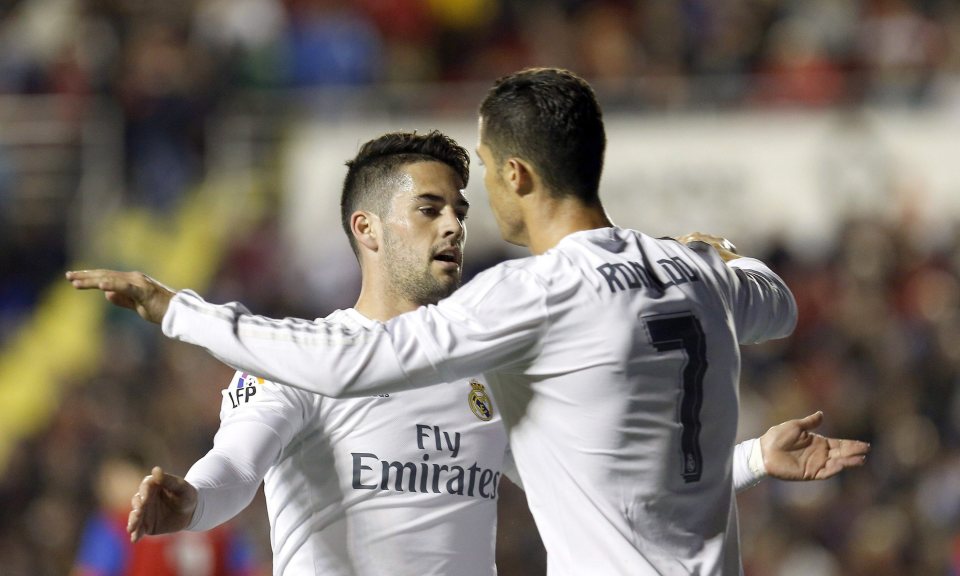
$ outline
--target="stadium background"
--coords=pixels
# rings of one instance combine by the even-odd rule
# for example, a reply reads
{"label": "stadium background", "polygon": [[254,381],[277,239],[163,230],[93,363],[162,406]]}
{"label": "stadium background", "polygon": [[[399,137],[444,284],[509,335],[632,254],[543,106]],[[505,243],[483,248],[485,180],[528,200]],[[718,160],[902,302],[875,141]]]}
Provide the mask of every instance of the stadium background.
{"label": "stadium background", "polygon": [[[766,259],[786,278],[800,300],[800,326],[789,341],[744,349],[741,436],[754,436],[781,420],[824,409],[828,434],[870,440],[874,449],[865,468],[816,485],[767,482],[738,498],[747,575],[960,575],[960,17],[960,6],[949,0],[645,0],[641,1],[531,0],[20,0],[0,3],[0,575],[65,575],[72,564],[83,520],[95,510],[94,474],[104,457],[133,450],[179,474],[208,449],[218,421],[219,391],[231,372],[194,349],[160,339],[157,330],[87,294],[76,294],[61,280],[64,269],[91,265],[141,269],[179,287],[193,287],[217,302],[238,298],[260,314],[315,316],[352,304],[358,279],[334,209],[346,161],[365,140],[387,129],[443,129],[473,149],[476,107],[493,78],[529,65],[567,66],[592,81],[604,106],[611,139],[602,191],[616,223],[661,235],[700,230],[728,236],[746,253]],[[505,576],[543,573],[543,554],[519,495],[508,491],[501,502],[499,568]],[[501,246],[483,200],[472,204],[467,274],[519,253]],[[260,498],[236,521],[265,565],[270,565],[265,514]],[[467,194],[485,197],[476,174]]]}

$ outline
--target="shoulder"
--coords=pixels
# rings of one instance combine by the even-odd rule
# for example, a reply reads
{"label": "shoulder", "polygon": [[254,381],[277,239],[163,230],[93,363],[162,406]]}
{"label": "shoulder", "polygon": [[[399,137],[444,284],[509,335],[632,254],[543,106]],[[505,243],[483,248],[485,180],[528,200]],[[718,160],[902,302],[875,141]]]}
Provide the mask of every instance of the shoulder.
{"label": "shoulder", "polygon": [[479,285],[485,285],[489,286],[504,282],[510,282],[527,280],[532,276],[536,276],[540,257],[536,256],[528,256],[504,261],[478,274],[469,284],[477,283]]}
{"label": "shoulder", "polygon": [[685,244],[671,238],[655,239],[660,245],[669,261],[674,263],[678,266],[686,266],[713,280],[723,283],[731,281],[733,274],[732,270],[713,247],[703,242],[692,242]]}
{"label": "shoulder", "polygon": [[314,405],[320,397],[289,386],[281,385],[249,373],[237,371],[222,391],[221,414],[221,421],[237,414],[260,413],[267,411],[283,414],[289,414],[294,411],[300,412]]}
{"label": "shoulder", "polygon": [[505,294],[515,295],[520,298],[522,294],[540,292],[545,286],[545,279],[536,256],[509,260],[496,265],[480,273],[455,292],[448,300],[458,302],[475,304],[488,299],[493,295],[500,297]]}

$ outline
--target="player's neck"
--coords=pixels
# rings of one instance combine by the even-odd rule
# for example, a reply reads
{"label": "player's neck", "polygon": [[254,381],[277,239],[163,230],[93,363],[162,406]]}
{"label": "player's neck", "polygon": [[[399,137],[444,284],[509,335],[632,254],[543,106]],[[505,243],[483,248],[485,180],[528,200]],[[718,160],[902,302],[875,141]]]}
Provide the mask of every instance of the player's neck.
{"label": "player's neck", "polygon": [[415,303],[401,299],[381,289],[371,289],[364,280],[359,298],[354,307],[357,312],[370,319],[384,322],[400,314],[414,310],[419,306]]}
{"label": "player's neck", "polygon": [[586,205],[575,199],[565,199],[561,200],[551,200],[532,203],[526,208],[525,220],[527,235],[527,246],[534,255],[541,254],[553,247],[569,234],[581,231],[613,226],[613,224],[600,204],[594,205]]}

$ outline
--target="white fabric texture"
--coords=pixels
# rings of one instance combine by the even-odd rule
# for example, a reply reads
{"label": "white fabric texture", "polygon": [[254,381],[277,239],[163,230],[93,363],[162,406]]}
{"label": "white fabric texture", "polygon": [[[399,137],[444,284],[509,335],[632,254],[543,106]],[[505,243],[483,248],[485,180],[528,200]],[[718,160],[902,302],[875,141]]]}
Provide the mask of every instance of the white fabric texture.
{"label": "white fabric texture", "polygon": [[[263,479],[274,554],[274,575],[367,576],[391,575],[490,576],[494,574],[497,493],[507,442],[498,407],[481,377],[400,393],[342,400],[325,398],[238,372],[223,392],[220,427],[212,450],[192,467],[185,478],[199,490],[199,505],[189,529],[206,530],[234,516],[249,504]],[[326,321],[355,327],[374,324],[351,309],[329,315]]]}
{"label": "white fabric texture", "polygon": [[548,554],[548,573],[552,576],[591,574],[674,574],[727,575],[741,572],[732,469],[738,415],[739,345],[789,335],[796,321],[796,304],[786,284],[761,262],[744,257],[725,264],[714,250],[701,242],[687,246],[618,227],[573,233],[544,254],[500,264],[476,277],[447,299],[374,326],[355,329],[327,321],[271,320],[251,315],[239,304],[211,305],[189,291],[176,295],[162,323],[165,335],[202,346],[227,363],[300,388],[331,396],[354,396],[397,391],[459,379],[483,372],[493,392],[508,432],[512,452]]}

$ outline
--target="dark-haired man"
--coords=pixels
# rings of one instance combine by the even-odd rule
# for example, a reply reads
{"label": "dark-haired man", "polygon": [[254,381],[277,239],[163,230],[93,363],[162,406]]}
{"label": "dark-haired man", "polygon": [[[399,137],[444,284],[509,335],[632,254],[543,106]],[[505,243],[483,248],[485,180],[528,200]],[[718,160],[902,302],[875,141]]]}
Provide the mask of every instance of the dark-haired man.
{"label": "dark-haired man", "polygon": [[[271,320],[250,315],[239,303],[215,307],[188,290],[176,294],[143,275],[94,270],[67,275],[77,288],[101,288],[113,302],[136,309],[145,318],[162,323],[165,335],[204,346],[225,362],[284,383],[334,397],[395,392],[484,373],[496,398],[531,508],[547,549],[549,574],[735,574],[741,571],[732,480],[740,345],[788,335],[796,319],[795,301],[782,280],[759,261],[735,256],[719,239],[696,234],[687,245],[615,227],[606,216],[598,195],[605,143],[602,115],[591,88],[576,76],[558,69],[526,70],[499,80],[481,105],[479,146],[490,203],[504,239],[530,248],[534,256],[504,263],[485,272],[446,299],[375,325],[355,329],[326,321]],[[834,457],[849,464],[863,460],[839,446]],[[819,472],[800,469],[799,477],[820,476]]]}
{"label": "dark-haired man", "polygon": [[[420,390],[336,400],[270,382],[251,374],[238,371],[223,392],[220,427],[212,450],[192,467],[183,480],[155,468],[134,497],[129,527],[135,540],[146,534],[211,529],[245,509],[263,481],[270,523],[275,575],[368,576],[386,574],[455,576],[495,574],[494,553],[498,488],[507,440],[496,406],[482,377],[460,379]],[[349,165],[342,192],[342,223],[361,266],[362,290],[354,308],[334,312],[324,320],[354,331],[443,298],[459,287],[468,202],[461,192],[468,180],[469,153],[446,135],[431,133],[389,133],[365,143]]]}

